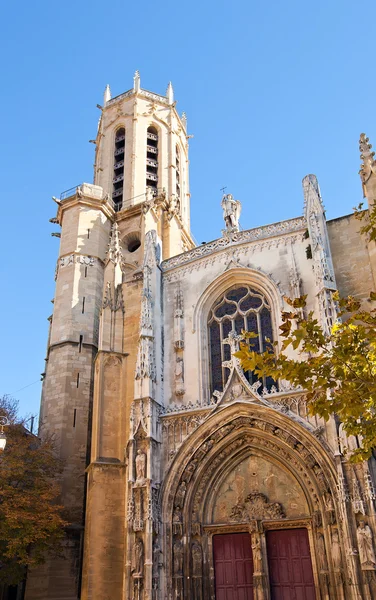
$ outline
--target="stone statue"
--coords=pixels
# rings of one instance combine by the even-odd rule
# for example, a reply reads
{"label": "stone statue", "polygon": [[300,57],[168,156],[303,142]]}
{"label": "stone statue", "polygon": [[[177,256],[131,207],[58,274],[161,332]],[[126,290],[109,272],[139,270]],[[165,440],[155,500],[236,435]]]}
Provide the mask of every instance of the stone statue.
{"label": "stone statue", "polygon": [[161,566],[161,549],[159,545],[158,540],[156,540],[153,546],[153,558],[152,575],[153,579],[157,579],[159,576],[159,570]]}
{"label": "stone statue", "polygon": [[146,464],[146,455],[140,448],[137,452],[137,453],[135,461],[136,469],[136,482],[140,482],[145,480]]}
{"label": "stone statue", "polygon": [[223,216],[225,223],[227,231],[239,231],[239,221],[241,210],[241,202],[234,199],[232,194],[223,194],[221,205],[223,210]]}
{"label": "stone statue", "polygon": [[142,540],[137,539],[133,547],[132,558],[131,570],[134,577],[142,577],[143,573],[143,565],[144,549]]}
{"label": "stone statue", "polygon": [[186,492],[186,482],[182,481],[177,491],[175,499],[175,506],[182,508],[184,504],[184,500]]}
{"label": "stone statue", "polygon": [[175,381],[178,383],[182,383],[183,381],[183,358],[179,357],[178,356],[176,360],[175,371]]}
{"label": "stone statue", "polygon": [[362,566],[376,567],[376,562],[374,550],[373,545],[373,535],[371,529],[363,520],[359,520],[359,525],[357,529],[357,536],[359,552],[360,561]]}
{"label": "stone statue", "polygon": [[262,555],[261,542],[260,535],[257,533],[253,534],[252,535],[252,550],[254,570],[255,574],[256,572],[258,573],[262,572]]}
{"label": "stone statue", "polygon": [[341,566],[341,552],[340,548],[339,535],[337,530],[334,530],[331,537],[332,541],[332,555],[333,565],[335,569],[339,569]]}
{"label": "stone statue", "polygon": [[325,548],[325,543],[324,536],[320,533],[318,533],[317,538],[317,545],[318,557],[319,567],[320,571],[326,571],[328,570],[328,566]]}
{"label": "stone statue", "polygon": [[176,540],[173,546],[173,557],[174,575],[182,575],[183,573],[183,545],[181,541],[182,540]]}
{"label": "stone statue", "polygon": [[195,541],[192,545],[192,558],[193,592],[193,600],[202,600],[202,549],[200,543]]}

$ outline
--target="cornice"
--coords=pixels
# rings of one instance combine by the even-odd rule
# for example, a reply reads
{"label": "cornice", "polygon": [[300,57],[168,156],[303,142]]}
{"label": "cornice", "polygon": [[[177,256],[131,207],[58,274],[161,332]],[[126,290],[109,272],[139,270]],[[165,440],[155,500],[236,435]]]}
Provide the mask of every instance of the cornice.
{"label": "cornice", "polygon": [[194,263],[201,259],[220,252],[229,248],[240,246],[246,243],[254,242],[258,242],[265,239],[283,237],[293,233],[304,232],[307,228],[307,223],[305,217],[300,217],[293,219],[287,220],[257,228],[233,233],[224,236],[206,244],[196,247],[191,250],[168,259],[162,262],[161,268],[164,273],[171,271],[176,268]]}

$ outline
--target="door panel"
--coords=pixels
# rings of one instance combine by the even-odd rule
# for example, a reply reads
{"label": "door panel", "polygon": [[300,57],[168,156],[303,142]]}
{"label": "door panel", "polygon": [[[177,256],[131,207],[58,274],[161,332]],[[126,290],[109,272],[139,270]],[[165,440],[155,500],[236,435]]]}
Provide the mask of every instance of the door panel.
{"label": "door panel", "polygon": [[213,546],[215,574],[216,600],[253,600],[253,565],[251,543],[251,538],[249,533],[237,533],[235,534],[223,534],[213,536]]}
{"label": "door panel", "polygon": [[271,594],[271,600],[315,600],[316,598],[312,567],[308,537],[308,533],[306,529],[290,529],[292,530],[271,531],[267,532],[267,548]]}

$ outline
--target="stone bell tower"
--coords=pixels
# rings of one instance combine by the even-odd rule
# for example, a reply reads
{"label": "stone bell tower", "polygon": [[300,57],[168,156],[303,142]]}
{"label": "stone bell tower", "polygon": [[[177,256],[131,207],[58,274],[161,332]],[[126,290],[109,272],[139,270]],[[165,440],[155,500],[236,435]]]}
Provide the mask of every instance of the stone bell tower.
{"label": "stone bell tower", "polygon": [[155,422],[162,401],[160,261],[190,249],[194,246],[190,233],[190,200],[188,170],[188,142],[186,117],[177,113],[172,84],[168,85],[166,97],[142,89],[137,71],[132,89],[114,98],[106,87],[95,143],[94,184],[83,184],[64,193],[57,199],[58,209],[54,222],[61,226],[59,258],[56,273],[56,289],[49,337],[46,369],[41,408],[41,435],[54,434],[58,453],[64,461],[60,500],[70,524],[64,547],[65,558],[48,559],[45,565],[29,573],[25,600],[122,599],[126,597],[126,573],[132,570],[132,545],[139,548],[140,584],[151,593],[151,568],[147,567],[152,550],[145,538],[128,536],[126,515],[131,509],[132,497],[141,498],[140,528],[147,528],[147,506],[151,506],[158,480],[158,461],[154,456],[159,443]]}

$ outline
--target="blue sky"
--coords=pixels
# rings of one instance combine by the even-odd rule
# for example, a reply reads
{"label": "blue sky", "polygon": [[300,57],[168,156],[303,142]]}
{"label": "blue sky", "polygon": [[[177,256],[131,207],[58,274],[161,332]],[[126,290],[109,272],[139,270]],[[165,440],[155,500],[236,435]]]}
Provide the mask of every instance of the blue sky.
{"label": "blue sky", "polygon": [[241,223],[244,229],[301,215],[303,203],[301,180],[308,172],[317,174],[329,219],[346,214],[362,200],[359,170],[358,138],[362,130],[376,143],[375,103],[376,83],[374,72],[376,5],[369,2],[365,9],[351,0],[280,1],[258,2],[251,0],[191,2],[137,2],[85,0],[3,2],[0,17],[3,25],[0,46],[2,67],[0,168],[2,173],[1,250],[1,356],[0,393],[10,393],[19,398],[22,413],[38,412],[40,393],[39,375],[44,369],[48,323],[54,292],[54,270],[58,254],[58,240],[49,234],[59,229],[48,222],[56,210],[50,197],[79,183],[92,180],[93,146],[87,142],[95,136],[98,115],[97,103],[101,103],[105,84],[110,83],[113,96],[131,88],[134,70],[140,69],[142,87],[164,95],[169,79],[173,82],[179,110],[187,112],[189,129],[192,205],[192,230],[199,243],[218,237],[222,228],[221,187],[226,186],[243,204]]}

